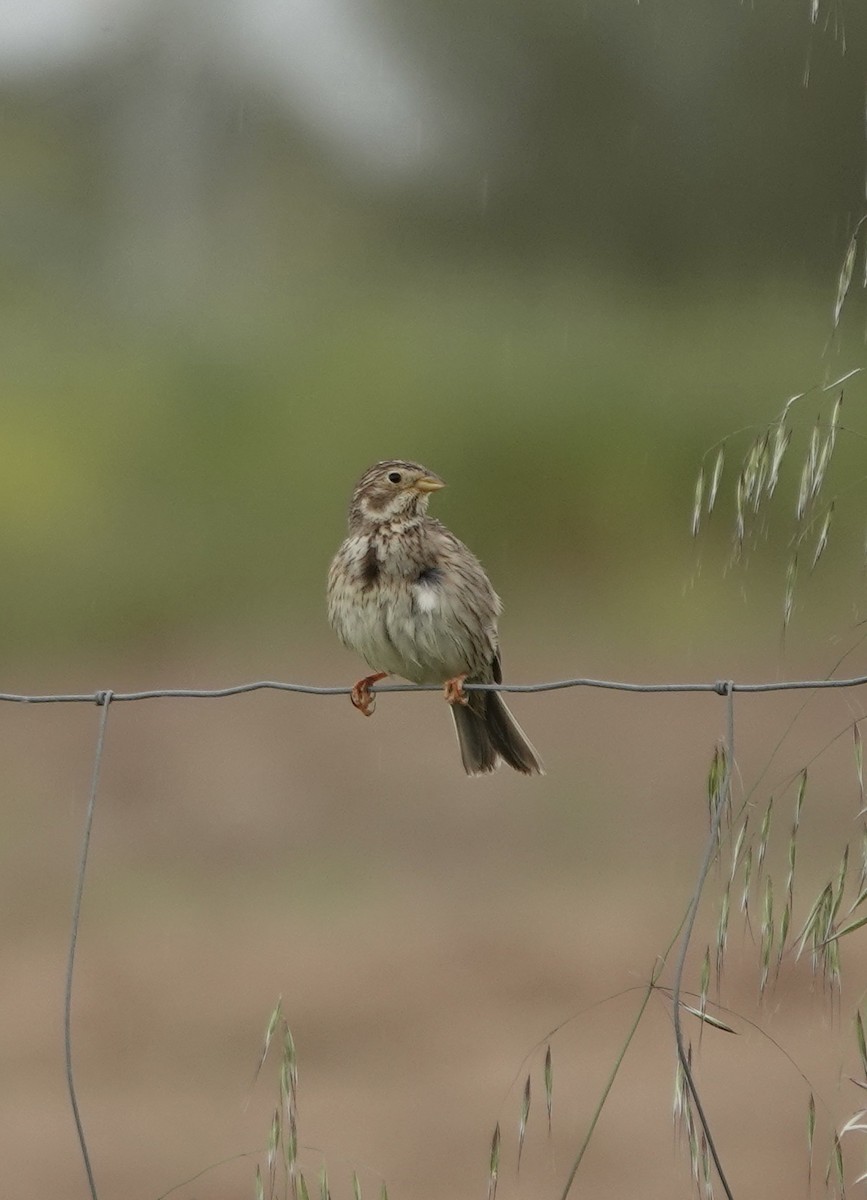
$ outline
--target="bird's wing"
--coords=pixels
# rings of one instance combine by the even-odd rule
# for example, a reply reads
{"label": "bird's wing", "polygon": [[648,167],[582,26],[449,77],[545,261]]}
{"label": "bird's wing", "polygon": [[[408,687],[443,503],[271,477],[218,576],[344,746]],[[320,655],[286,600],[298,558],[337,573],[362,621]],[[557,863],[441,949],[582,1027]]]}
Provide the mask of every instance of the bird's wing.
{"label": "bird's wing", "polygon": [[473,630],[478,640],[481,673],[489,679],[492,671],[498,669],[498,644],[497,621],[502,605],[482,565],[466,545],[437,520],[430,519],[425,523],[424,554],[431,559],[429,565],[441,576],[442,584],[451,595],[455,614],[462,624]]}

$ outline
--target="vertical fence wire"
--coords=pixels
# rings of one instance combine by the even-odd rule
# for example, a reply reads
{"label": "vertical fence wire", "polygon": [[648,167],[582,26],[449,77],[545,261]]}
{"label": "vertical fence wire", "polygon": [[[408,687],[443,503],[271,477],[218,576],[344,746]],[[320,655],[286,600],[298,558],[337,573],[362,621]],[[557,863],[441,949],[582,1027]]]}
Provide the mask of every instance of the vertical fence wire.
{"label": "vertical fence wire", "polygon": [[74,1078],[71,1038],[71,1019],[73,976],[87,861],[105,743],[108,716],[112,698],[111,690],[98,693],[98,702],[102,710],[100,715],[76,882],[66,970],[64,1002],[64,1047],[66,1080],[79,1143],[92,1200],[98,1200],[95,1180],[78,1104]]}
{"label": "vertical fence wire", "polygon": [[725,769],[711,821],[706,845],[695,888],[689,904],[679,947],[672,990],[674,1031],[678,1059],[722,1187],[728,1200],[733,1200],[733,1194],[724,1171],[719,1153],[692,1072],[683,1036],[681,1021],[681,992],[686,960],[707,877],[716,853],[722,818],[727,806],[734,762],[734,685],[730,682],[725,685],[726,713],[726,758]]}

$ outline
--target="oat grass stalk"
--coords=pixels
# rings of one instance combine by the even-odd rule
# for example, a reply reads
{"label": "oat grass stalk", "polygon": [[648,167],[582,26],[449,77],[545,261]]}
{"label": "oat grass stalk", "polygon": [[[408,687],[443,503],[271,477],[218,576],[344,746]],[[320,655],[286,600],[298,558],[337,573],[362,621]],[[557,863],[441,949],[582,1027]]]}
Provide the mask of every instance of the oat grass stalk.
{"label": "oat grass stalk", "polygon": [[[858,884],[859,900],[867,887],[867,823],[862,828],[860,848],[861,847],[859,878]],[[859,813],[859,817],[863,816],[863,810]]]}
{"label": "oat grass stalk", "polygon": [[820,949],[825,942],[832,897],[832,883],[827,883],[813,902],[797,940],[797,957],[801,956],[808,944],[811,948],[811,965],[814,973],[818,970]]}
{"label": "oat grass stalk", "polygon": [[[689,1095],[679,1058],[676,1063],[672,1118],[677,1134],[686,1133],[686,1116],[689,1105]],[[689,1051],[691,1055],[691,1046]]]}
{"label": "oat grass stalk", "polygon": [[[282,1009],[282,998],[279,998],[270,1016],[254,1077],[255,1082],[273,1045],[280,1045],[279,1080],[279,1103],[275,1106],[270,1124],[266,1151],[267,1191],[261,1166],[256,1166],[254,1189],[257,1200],[274,1200],[278,1195],[297,1200],[310,1200],[309,1186],[299,1163],[298,1114],[298,1068],[295,1041]],[[326,1167],[323,1163],[313,1192],[318,1192],[319,1200],[330,1200],[331,1193]],[[362,1188],[357,1171],[353,1170],[351,1178],[353,1200],[361,1200]],[[388,1200],[384,1181],[381,1187],[381,1200]]]}
{"label": "oat grass stalk", "polygon": [[773,885],[772,878],[769,874],[766,878],[762,908],[760,958],[760,981],[759,990],[760,996],[764,994],[768,982],[775,934],[773,899]]}
{"label": "oat grass stalk", "polygon": [[[707,793],[709,822],[713,823],[718,808],[722,803],[730,830],[732,818],[730,779],[731,775],[724,743],[718,743],[715,747],[707,777]],[[721,821],[717,825],[717,838],[716,847],[718,853],[721,847]]]}
{"label": "oat grass stalk", "polygon": [[[863,1133],[867,1132],[867,1124],[863,1123],[867,1115],[867,1109],[862,1109],[854,1114],[846,1123],[840,1131],[840,1139],[851,1133]],[[859,1176],[853,1181],[856,1185],[864,1182],[867,1178],[867,1171]]]}
{"label": "oat grass stalk", "polygon": [[813,1160],[816,1119],[816,1111],[815,1098],[812,1090],[809,1095],[807,1119],[807,1138],[808,1160],[808,1190],[809,1192],[812,1179]]}
{"label": "oat grass stalk", "polygon": [[650,979],[644,989],[638,1009],[628,1030],[626,1036],[604,1086],[593,1113],[584,1138],[574,1160],[561,1195],[561,1200],[567,1199],[584,1156],[590,1143],[608,1097],[623,1061],[635,1035],[657,983],[659,976],[665,965],[665,958],[660,958],[655,962]]}
{"label": "oat grass stalk", "polygon": [[728,927],[730,908],[730,885],[727,885],[723,893],[716,936],[716,956],[715,963],[718,994],[721,984],[727,943]]}
{"label": "oat grass stalk", "polygon": [[710,963],[710,947],[706,946],[701,968],[700,975],[699,1009],[702,1022],[700,1034],[703,1029],[703,1024],[707,1009],[708,991],[710,983],[711,974]]}
{"label": "oat grass stalk", "polygon": [[749,899],[752,879],[753,861],[753,848],[750,844],[744,857],[743,885],[741,895],[740,908],[749,926]]}
{"label": "oat grass stalk", "polygon": [[251,1087],[255,1084],[266,1059],[275,1032],[278,1024],[282,1016],[282,995],[279,996],[275,1006],[270,1016],[258,1062],[253,1077]]}
{"label": "oat grass stalk", "polygon": [[692,1006],[682,1001],[681,1006],[684,1011],[694,1016],[704,1024],[716,1029],[733,1035],[737,1032],[734,1028],[715,1017],[708,1012]]}
{"label": "oat grass stalk", "polygon": [[[797,939],[796,957],[800,957],[808,945],[810,949],[812,971],[816,975],[821,969],[824,984],[839,995],[841,985],[839,941],[840,937],[867,923],[867,918],[861,918],[839,930],[834,927],[842,901],[848,867],[849,845],[844,850],[836,879],[827,882],[811,906],[807,919]],[[856,905],[866,897],[863,892],[856,900]]]}
{"label": "oat grass stalk", "polygon": [[789,900],[787,897],[781,918],[775,972],[775,979],[778,978],[787,945],[787,939],[791,924],[792,908]]}
{"label": "oat grass stalk", "polygon": [[749,825],[749,813],[744,818],[736,838],[732,852],[731,863],[728,885],[729,889],[734,881],[737,870],[744,852],[744,847]]}
{"label": "oat grass stalk", "polygon": [[[833,312],[833,329],[838,328],[847,295],[849,291],[857,258],[859,234],[862,226],[867,218],[866,214],[857,222],[846,249],[838,278],[836,295]],[[865,279],[867,279],[867,266],[865,266]],[[813,0],[813,4],[816,4],[817,0]]]}
{"label": "oat grass stalk", "polygon": [[[855,765],[859,791],[859,803],[863,814],[864,802],[863,746],[863,743],[859,721],[853,722],[853,748]],[[862,868],[862,878],[867,874]]]}
{"label": "oat grass stalk", "polygon": [[760,829],[756,863],[756,876],[757,884],[760,883],[771,831],[774,797],[770,796]]}
{"label": "oat grass stalk", "polygon": [[834,887],[834,895],[830,918],[832,924],[836,920],[841,906],[845,888],[848,869],[849,853],[849,845],[847,844],[844,849],[836,881]]}
{"label": "oat grass stalk", "polygon": [[812,571],[816,566],[827,545],[829,532],[836,502],[832,501],[828,507],[817,539],[813,554],[810,570]]}
{"label": "oat grass stalk", "polygon": [[[731,441],[748,432],[752,436],[740,460],[734,482],[734,524],[729,567],[741,560],[748,545],[753,545],[767,528],[765,514],[769,509],[779,483],[781,468],[793,442],[793,408],[809,396],[837,391],[829,416],[820,411],[811,427],[798,476],[797,498],[794,507],[794,527],[789,540],[791,552],[787,568],[783,601],[783,630],[789,626],[794,609],[800,547],[807,541],[803,556],[811,571],[817,566],[828,544],[835,507],[835,498],[822,505],[822,495],[840,431],[844,384],[861,370],[857,368],[825,385],[820,385],[790,397],[775,418],[759,430],[744,429],[729,434],[704,454],[694,488],[691,521],[692,536],[699,535],[704,517],[709,517],[715,508]],[[850,284],[859,231],[865,218],[857,225],[839,281],[835,325]]]}
{"label": "oat grass stalk", "polygon": [[[281,1138],[281,1110],[278,1106],[274,1112],[269,1132],[267,1147],[267,1161],[269,1185],[268,1190],[269,1198],[274,1198],[276,1186],[277,1163],[278,1159],[277,1153]],[[256,1169],[257,1179],[261,1176],[258,1163]]]}
{"label": "oat grass stalk", "polygon": [[825,1175],[825,1185],[827,1189],[833,1176],[840,1200],[845,1200],[845,1184],[842,1145],[840,1135],[835,1132],[831,1153]]}
{"label": "oat grass stalk", "polygon": [[841,1138],[845,1135],[852,1132],[867,1132],[867,1124],[862,1123],[867,1115],[867,1109],[863,1109],[853,1114],[841,1129],[839,1135]]}
{"label": "oat grass stalk", "polygon": [[319,1186],[320,1200],[331,1200],[331,1196],[327,1173],[327,1169],[324,1164],[320,1169],[319,1178]]}
{"label": "oat grass stalk", "polygon": [[492,1137],[489,1164],[489,1170],[487,1200],[495,1200],[499,1174],[501,1139],[500,1126],[498,1121]]}
{"label": "oat grass stalk", "polygon": [[710,1157],[708,1151],[707,1135],[703,1131],[700,1140],[699,1158],[701,1175],[701,1189],[703,1197],[707,1200],[713,1200],[714,1192],[712,1170]]}
{"label": "oat grass stalk", "polygon": [[[830,934],[827,940],[829,942],[834,941],[848,934],[853,932],[867,924],[867,915],[864,915]],[[867,898],[867,890],[862,889],[855,901],[852,904],[846,914],[846,920]]]}
{"label": "oat grass stalk", "polygon": [[549,1042],[546,1049],[544,1068],[544,1084],[548,1130],[549,1138],[552,1131],[553,1085],[553,1068],[551,1047]]}
{"label": "oat grass stalk", "polygon": [[855,1021],[857,1042],[862,1071],[867,1081],[867,1040],[865,1040],[865,1031],[862,1017],[860,1009],[857,1009]]}
{"label": "oat grass stalk", "polygon": [[724,465],[725,457],[725,447],[721,446],[719,450],[715,461],[707,496],[707,512],[709,516],[712,513],[715,506]]}
{"label": "oat grass stalk", "polygon": [[521,1108],[519,1122],[518,1137],[517,1170],[520,1171],[520,1167],[523,1148],[527,1128],[527,1124],[531,1103],[531,1078],[528,1073],[526,1080],[522,1096]]}
{"label": "oat grass stalk", "polygon": [[796,797],[794,817],[787,851],[788,869],[786,888],[786,904],[788,912],[792,910],[796,863],[797,841],[808,776],[808,771],[806,767],[800,773]]}
{"label": "oat grass stalk", "polygon": [[702,467],[697,478],[694,491],[694,500],[691,525],[693,537],[697,536],[700,529],[701,517],[704,495],[704,484],[705,480],[703,467]]}
{"label": "oat grass stalk", "polygon": [[790,558],[786,568],[783,609],[783,623],[784,629],[789,627],[794,610],[795,595],[798,573],[798,556],[796,551]]}

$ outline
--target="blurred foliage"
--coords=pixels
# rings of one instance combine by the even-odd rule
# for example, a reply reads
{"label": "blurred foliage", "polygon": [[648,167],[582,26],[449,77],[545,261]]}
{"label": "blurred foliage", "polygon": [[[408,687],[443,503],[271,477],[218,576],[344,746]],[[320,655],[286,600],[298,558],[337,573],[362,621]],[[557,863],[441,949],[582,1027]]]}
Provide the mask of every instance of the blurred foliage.
{"label": "blurred foliage", "polygon": [[436,510],[482,554],[505,591],[569,589],[583,576],[631,586],[661,571],[676,594],[683,579],[669,576],[671,554],[687,550],[692,483],[701,454],[718,435],[776,410],[784,388],[815,378],[815,336],[822,310],[770,292],[739,313],[728,297],[687,305],[682,294],[654,307],[634,296],[606,295],[601,285],[584,296],[563,282],[429,276],[420,295],[415,271],[393,280],[386,303],[344,291],[296,330],[269,304],[256,328],[230,338],[205,325],[176,338],[167,328],[144,332],[47,308],[4,346],[4,360],[15,368],[7,388],[0,474],[6,583],[2,595],[2,630],[8,647],[56,647],[73,640],[130,639],[223,616],[286,615],[300,626],[320,608],[324,571],[342,533],[346,499],[353,480],[370,460],[394,454],[417,456],[443,473],[451,485]]}
{"label": "blurred foliage", "polygon": [[488,135],[487,144],[466,167],[467,177],[488,176],[487,202],[470,222],[474,236],[494,245],[562,258],[577,253],[658,278],[681,278],[710,263],[724,275],[752,274],[756,269],[825,270],[831,243],[842,249],[847,225],[863,206],[863,65],[867,51],[867,23],[863,9],[831,0],[817,0],[812,24],[809,6],[774,0],[752,5],[705,0],[663,0],[653,3],[544,0],[540,3],[438,0],[426,5],[389,4],[390,15],[420,64],[435,70],[443,90],[457,89]]}
{"label": "blurred foliage", "polygon": [[502,591],[552,604],[584,581],[581,602],[612,618],[651,598],[664,627],[668,595],[682,587],[694,474],[703,450],[734,427],[768,420],[788,395],[852,365],[840,336],[827,348],[836,271],[863,188],[863,13],[847,12],[847,34],[779,1],[753,10],[733,3],[458,5],[438,3],[381,10],[391,52],[421,63],[443,95],[459,96],[477,140],[444,169],[398,180],[355,175],[273,91],[167,40],[167,8],[154,8],[135,39],[75,71],[6,83],[0,122],[0,152],[8,168],[0,203],[3,405],[0,548],[5,566],[0,615],[4,653],[25,656],[135,641],[224,620],[320,622],[323,575],[341,532],[352,481],[371,460],[390,455],[419,457],[450,481],[436,510],[484,557]]}

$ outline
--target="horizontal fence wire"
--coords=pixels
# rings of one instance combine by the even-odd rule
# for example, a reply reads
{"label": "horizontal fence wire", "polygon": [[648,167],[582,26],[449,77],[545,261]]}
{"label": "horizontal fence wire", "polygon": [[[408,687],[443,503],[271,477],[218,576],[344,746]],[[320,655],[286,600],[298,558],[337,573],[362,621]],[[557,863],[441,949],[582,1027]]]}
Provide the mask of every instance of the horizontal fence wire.
{"label": "horizontal fence wire", "polygon": [[[719,680],[712,682],[638,683],[582,677],[525,684],[464,682],[464,691],[488,691],[510,693],[539,693],[576,688],[594,688],[636,693],[714,693],[724,697],[731,692],[748,694],[789,691],[851,688],[867,685],[867,675],[853,677],[744,683],[728,680]],[[325,686],[270,680],[263,680],[213,689],[163,688],[126,692],[103,689],[85,693],[32,694],[0,693],[0,701],[25,704],[70,703],[87,703],[104,704],[107,698],[113,703],[168,698],[216,699],[265,690],[325,696],[350,695],[353,689],[347,686]],[[374,693],[442,692],[441,684],[376,684],[369,689]]]}
{"label": "horizontal fence wire", "polygon": [[[602,688],[614,691],[657,692],[715,692],[719,696],[727,696],[730,692],[809,691],[824,688],[860,688],[867,683],[867,676],[855,676],[848,679],[779,679],[771,683],[738,683],[730,679],[718,679],[711,683],[627,683],[619,679],[548,679],[541,683],[464,683],[464,691],[503,691],[514,692],[559,691],[569,688]],[[293,691],[308,696],[349,696],[353,688],[321,686],[307,683],[284,683],[277,679],[260,679],[253,683],[241,683],[223,688],[152,688],[146,691],[114,691],[109,689],[28,696],[9,691],[0,693],[0,700],[18,704],[104,704],[107,699],[114,704],[123,701],[150,700],[219,700],[226,696],[240,696],[251,691]],[[442,691],[442,684],[386,683],[372,686],[371,692],[408,691]]]}

